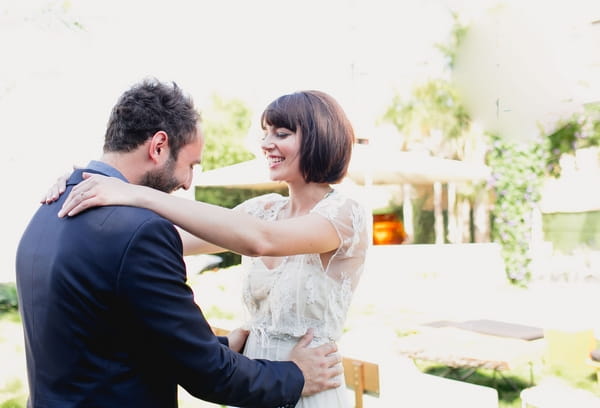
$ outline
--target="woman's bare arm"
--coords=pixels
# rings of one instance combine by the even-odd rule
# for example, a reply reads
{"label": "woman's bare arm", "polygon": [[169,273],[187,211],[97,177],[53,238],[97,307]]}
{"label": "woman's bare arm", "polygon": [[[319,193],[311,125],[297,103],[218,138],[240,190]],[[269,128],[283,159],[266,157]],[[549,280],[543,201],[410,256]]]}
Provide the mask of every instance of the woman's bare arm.
{"label": "woman's bare arm", "polygon": [[[84,173],[86,180],[74,187],[58,216],[72,216],[91,207],[103,205],[129,205],[147,208],[156,212],[195,236],[213,244],[212,249],[224,248],[247,256],[280,256],[304,253],[324,253],[332,251],[340,245],[339,238],[332,224],[320,215],[313,214],[277,221],[265,221],[245,213],[201,202],[175,196],[147,187],[126,183],[114,178]],[[202,248],[202,243],[196,242],[197,246]]]}
{"label": "woman's bare arm", "polygon": [[220,247],[195,236],[180,227],[176,227],[181,237],[183,245],[183,255],[211,254],[216,253],[227,251],[227,249]]}

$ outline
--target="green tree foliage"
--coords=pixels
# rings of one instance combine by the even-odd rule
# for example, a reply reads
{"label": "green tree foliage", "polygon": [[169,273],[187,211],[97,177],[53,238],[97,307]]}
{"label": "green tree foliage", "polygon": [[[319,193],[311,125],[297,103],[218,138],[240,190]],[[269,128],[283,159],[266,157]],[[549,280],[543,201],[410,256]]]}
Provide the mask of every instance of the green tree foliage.
{"label": "green tree foliage", "polygon": [[470,126],[471,120],[469,114],[461,101],[458,93],[454,87],[449,81],[442,79],[433,79],[414,88],[409,98],[404,99],[399,95],[395,95],[391,104],[384,113],[383,120],[394,125],[403,136],[403,150],[409,150],[419,145],[427,146],[430,152],[435,155],[452,158],[462,158],[463,150],[457,147],[463,144],[458,141],[465,136]]}
{"label": "green tree foliage", "polygon": [[457,53],[462,43],[468,32],[468,26],[462,23],[458,12],[450,11],[454,22],[448,41],[445,43],[435,44],[436,48],[446,57],[448,70],[453,70],[455,66]]}
{"label": "green tree foliage", "polygon": [[[408,98],[404,98],[397,94],[393,98],[391,103],[384,114],[382,120],[395,126],[403,137],[402,150],[408,150],[425,147],[432,155],[456,159],[464,159],[473,144],[478,142],[470,139],[475,135],[470,133],[471,118],[460,97],[456,88],[452,82],[442,78],[430,80],[415,87]],[[454,23],[449,36],[446,42],[434,45],[446,58],[448,71],[452,71],[455,65],[457,52],[468,31],[468,26],[461,23],[458,13],[451,12]]]}
{"label": "green tree foliage", "polygon": [[[477,151],[476,147],[483,143],[488,151],[486,161],[493,173],[487,187],[492,189],[496,197],[492,211],[494,240],[502,245],[507,275],[510,281],[519,285],[527,285],[531,275],[529,265],[531,261],[529,250],[532,210],[539,204],[543,178],[547,175],[560,176],[560,159],[563,154],[572,154],[577,149],[600,145],[600,105],[587,107],[567,120],[557,123],[555,129],[540,140],[523,145],[510,142],[502,135],[494,135],[491,140],[478,140],[482,136],[470,131],[471,119],[453,83],[444,79],[434,79],[417,86],[407,98],[395,95],[382,120],[395,126],[403,137],[402,150],[409,150],[426,147],[433,155],[455,159],[468,159],[470,152]],[[457,52],[469,29],[460,23],[458,14],[453,13],[454,25],[448,41],[435,47],[447,58],[447,67],[450,71],[454,68]]]}
{"label": "green tree foliage", "polygon": [[211,106],[203,114],[202,127],[206,141],[202,162],[203,170],[210,170],[246,161],[255,158],[253,154],[243,146],[251,124],[251,111],[243,101],[236,99],[225,99],[213,94]]}
{"label": "green tree foliage", "polygon": [[559,177],[561,173],[560,159],[563,154],[572,154],[578,149],[596,146],[600,146],[600,104],[587,106],[582,112],[575,113],[567,120],[558,122],[554,131],[547,136],[549,153],[548,155],[547,170],[548,174],[555,177]]}

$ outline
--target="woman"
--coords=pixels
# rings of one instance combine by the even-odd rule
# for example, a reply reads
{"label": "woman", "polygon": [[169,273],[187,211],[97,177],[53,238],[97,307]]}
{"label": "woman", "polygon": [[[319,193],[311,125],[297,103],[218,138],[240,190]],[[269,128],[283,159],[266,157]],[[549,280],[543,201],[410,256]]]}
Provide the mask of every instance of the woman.
{"label": "woman", "polygon": [[[251,199],[231,210],[166,194],[150,188],[126,183],[116,179],[93,175],[73,189],[59,214],[71,216],[90,207],[100,205],[129,205],[146,207],[169,219],[185,231],[181,231],[185,254],[214,253],[227,249],[242,254],[247,270],[242,297],[251,317],[248,327],[250,331],[243,353],[252,358],[283,360],[302,335],[310,328],[314,329],[314,346],[340,338],[352,295],[362,272],[369,240],[366,213],[360,205],[331,187],[345,176],[349,164],[354,136],[352,128],[342,109],[332,97],[320,91],[304,91],[279,97],[264,110],[261,119],[264,135],[261,145],[273,180],[287,182],[290,197],[272,193]],[[344,386],[299,400],[297,407],[308,408],[349,407]]]}

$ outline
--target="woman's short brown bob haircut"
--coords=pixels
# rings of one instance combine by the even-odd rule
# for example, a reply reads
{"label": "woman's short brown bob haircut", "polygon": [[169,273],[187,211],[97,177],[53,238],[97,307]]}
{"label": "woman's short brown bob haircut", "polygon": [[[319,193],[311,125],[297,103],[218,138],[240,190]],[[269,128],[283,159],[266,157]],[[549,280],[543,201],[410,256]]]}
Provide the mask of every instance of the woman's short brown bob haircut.
{"label": "woman's short brown bob haircut", "polygon": [[346,115],[336,100],[327,94],[320,91],[309,90],[297,92],[282,96],[269,104],[262,114],[261,121],[262,127],[271,126],[278,128],[285,128],[295,132],[299,129],[301,138],[300,157],[300,169],[306,182],[325,183],[338,183],[343,179],[347,171],[354,141],[354,131]]}

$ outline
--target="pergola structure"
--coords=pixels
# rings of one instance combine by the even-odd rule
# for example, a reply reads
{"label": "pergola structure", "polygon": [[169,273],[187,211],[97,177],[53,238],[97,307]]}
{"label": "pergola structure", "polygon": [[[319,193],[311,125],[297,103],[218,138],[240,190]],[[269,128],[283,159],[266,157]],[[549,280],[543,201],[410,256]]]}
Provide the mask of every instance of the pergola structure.
{"label": "pergola structure", "polygon": [[[433,207],[435,222],[435,243],[445,243],[443,212],[443,185],[447,184],[448,232],[448,238],[451,243],[461,243],[461,233],[454,210],[457,200],[457,184],[462,183],[479,183],[489,179],[490,171],[487,166],[463,161],[446,159],[432,156],[419,152],[410,152],[367,145],[357,145],[354,150],[348,173],[348,177],[357,183],[367,187],[387,185],[396,185],[401,187],[402,193],[404,229],[410,238],[414,236],[413,213],[412,202],[414,187],[419,186],[433,191]],[[479,208],[479,212],[483,212],[479,217],[488,218],[487,211],[488,204],[484,202]],[[485,231],[482,235],[488,235],[489,231]],[[485,221],[482,225],[488,225]]]}

